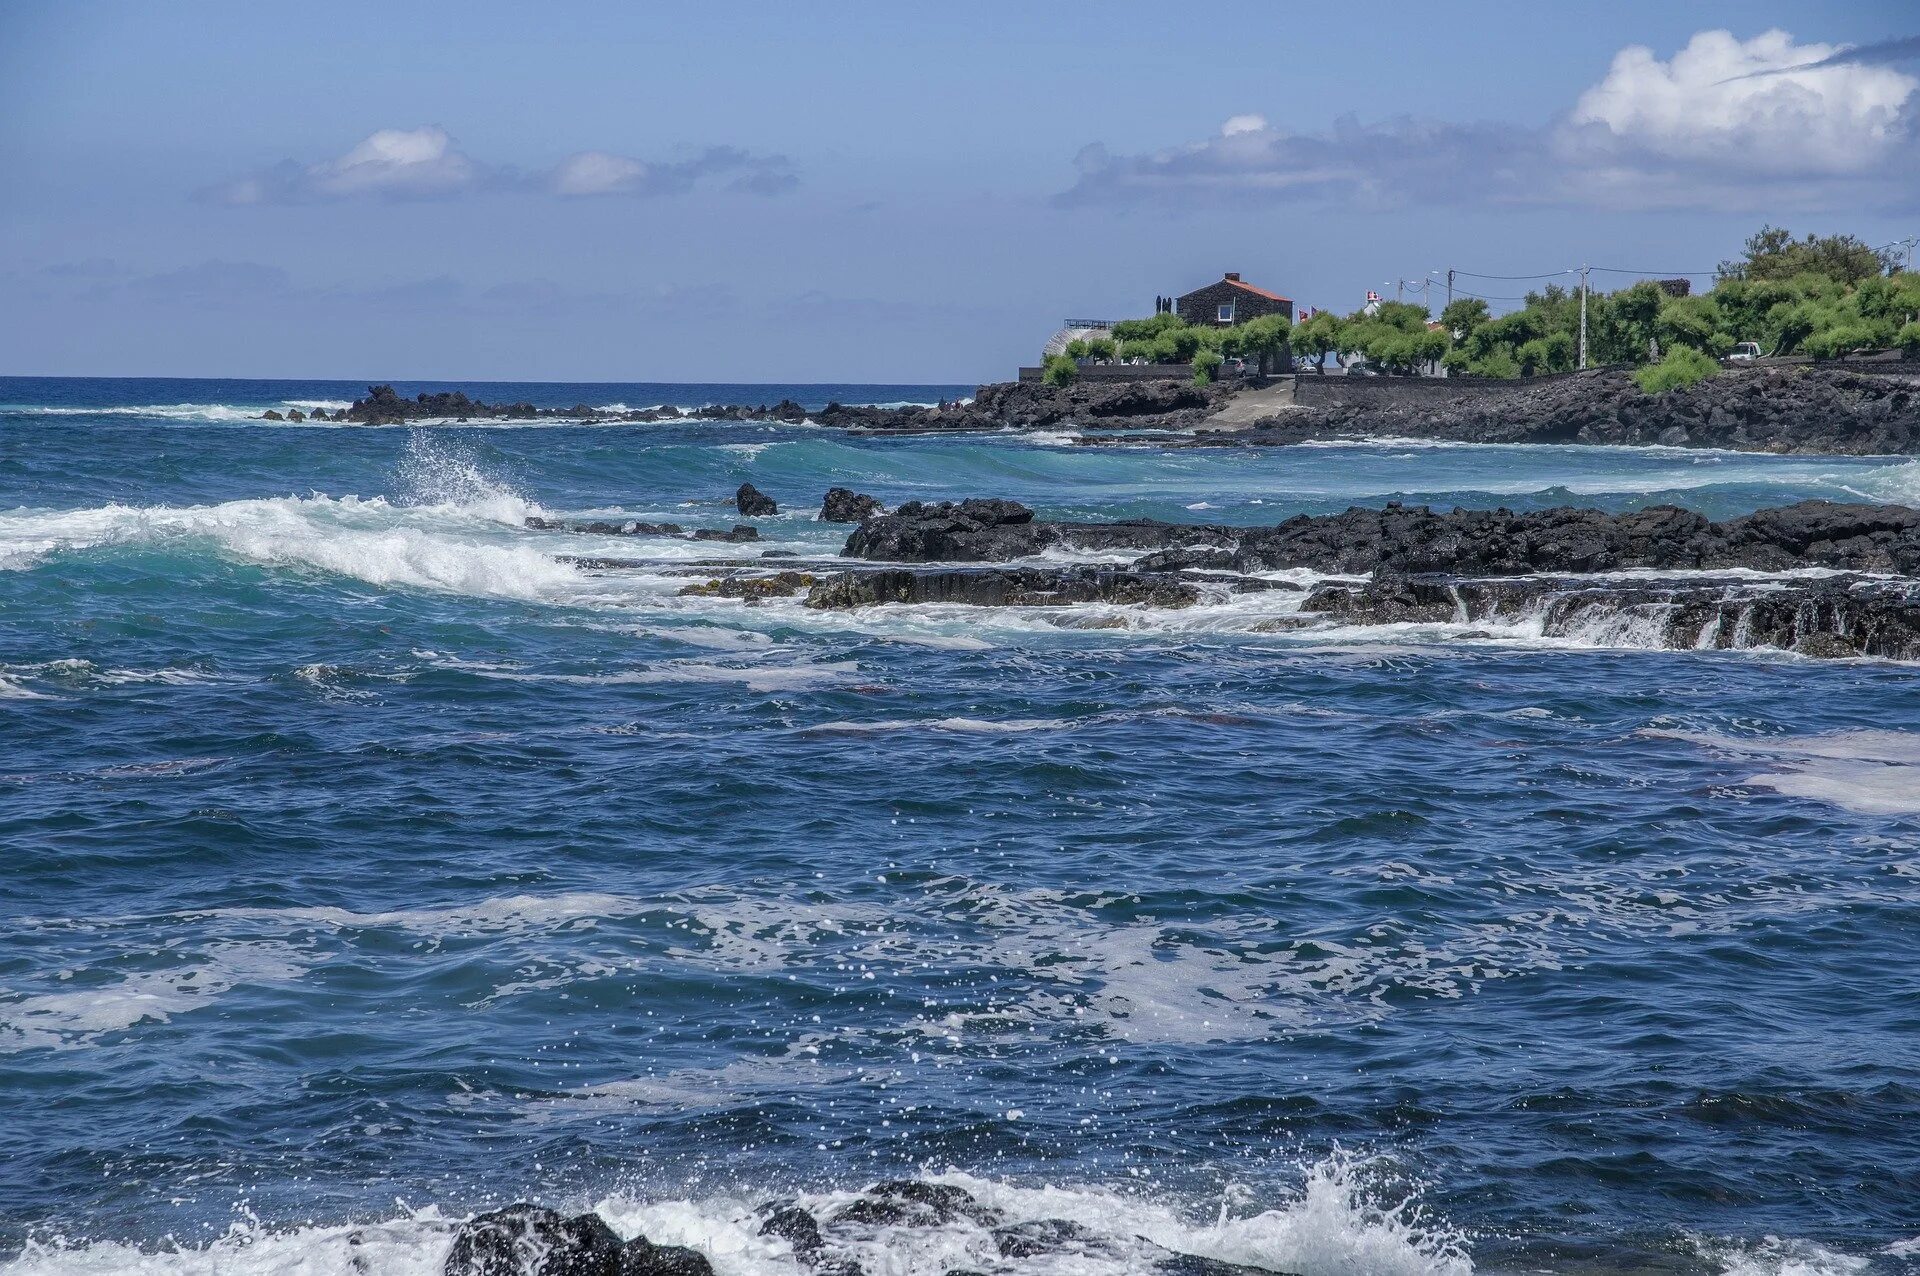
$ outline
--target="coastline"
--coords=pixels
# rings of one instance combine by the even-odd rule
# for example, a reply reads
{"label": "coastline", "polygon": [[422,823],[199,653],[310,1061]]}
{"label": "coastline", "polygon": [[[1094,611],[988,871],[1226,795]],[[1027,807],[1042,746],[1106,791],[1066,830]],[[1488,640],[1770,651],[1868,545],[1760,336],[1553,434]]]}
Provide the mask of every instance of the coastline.
{"label": "coastline", "polygon": [[1666,447],[1810,455],[1920,455],[1920,365],[1888,362],[1868,371],[1832,365],[1730,369],[1695,385],[1652,395],[1639,389],[1625,370],[1605,369],[1551,378],[1460,387],[1395,378],[1353,379],[1301,373],[1252,391],[1234,385],[1155,381],[1050,386],[1032,381],[980,385],[972,397],[932,405],[870,406],[836,402],[812,410],[789,398],[770,404],[728,403],[691,408],[540,407],[526,401],[493,405],[457,392],[422,393],[410,400],[381,385],[349,405],[307,413],[270,410],[263,419],[366,425],[502,423],[656,424],[686,422],[754,422],[817,426],[875,435],[1066,431],[1082,446],[1264,447],[1388,438],[1471,444],[1569,444]]}

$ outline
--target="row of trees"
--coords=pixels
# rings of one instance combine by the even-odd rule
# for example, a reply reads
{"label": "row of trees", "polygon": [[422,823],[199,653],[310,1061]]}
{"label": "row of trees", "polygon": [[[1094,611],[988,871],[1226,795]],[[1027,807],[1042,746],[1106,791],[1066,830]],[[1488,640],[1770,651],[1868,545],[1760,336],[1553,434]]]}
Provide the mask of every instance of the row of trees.
{"label": "row of trees", "polygon": [[[1857,349],[1899,347],[1920,358],[1920,273],[1899,270],[1896,258],[1850,235],[1796,238],[1768,225],[1747,240],[1742,258],[1722,262],[1711,290],[1680,298],[1652,280],[1586,297],[1588,363],[1657,366],[1682,349],[1700,357],[1674,360],[1656,381],[1710,367],[1744,341],[1756,342],[1764,354],[1834,358]],[[1172,313],[1115,324],[1111,337],[1074,343],[1047,365],[1050,382],[1070,381],[1081,358],[1194,364],[1196,380],[1210,380],[1225,358],[1260,358],[1264,366],[1289,349],[1324,372],[1330,356],[1345,362],[1359,356],[1381,371],[1408,375],[1442,365],[1454,373],[1501,378],[1567,371],[1577,366],[1581,307],[1579,291],[1552,284],[1528,294],[1522,308],[1495,318],[1484,300],[1463,297],[1446,306],[1435,325],[1423,306],[1391,301],[1344,316],[1319,311],[1298,325],[1273,315],[1229,327],[1191,326]]]}
{"label": "row of trees", "polygon": [[[1711,290],[1686,297],[1671,296],[1655,282],[1643,281],[1612,293],[1589,292],[1587,310],[1589,363],[1648,365],[1681,346],[1714,358],[1724,357],[1742,341],[1756,342],[1767,355],[1807,354],[1817,359],[1835,358],[1857,349],[1899,346],[1920,354],[1920,274],[1899,270],[1896,258],[1847,235],[1795,239],[1783,229],[1765,227],[1747,240],[1743,258],[1722,262]],[[1572,369],[1577,359],[1580,301],[1577,290],[1552,285],[1528,295],[1522,308],[1494,320],[1479,299],[1460,299],[1442,311],[1441,324],[1456,338],[1445,362],[1451,369],[1471,374],[1506,377]]]}
{"label": "row of trees", "polygon": [[1149,319],[1120,321],[1113,326],[1111,338],[1077,340],[1068,344],[1064,354],[1047,360],[1046,377],[1050,384],[1064,384],[1073,378],[1082,359],[1136,361],[1163,364],[1192,364],[1196,383],[1210,382],[1227,359],[1240,358],[1259,363],[1263,371],[1271,370],[1287,351],[1290,325],[1286,316],[1268,315],[1225,327],[1189,325],[1176,313],[1160,313]]}

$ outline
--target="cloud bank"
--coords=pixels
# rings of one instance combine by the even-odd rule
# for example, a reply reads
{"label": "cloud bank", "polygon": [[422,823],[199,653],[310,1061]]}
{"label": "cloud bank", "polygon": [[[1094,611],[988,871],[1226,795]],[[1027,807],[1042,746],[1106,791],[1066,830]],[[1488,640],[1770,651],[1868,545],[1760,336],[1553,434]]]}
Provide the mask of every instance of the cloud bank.
{"label": "cloud bank", "polygon": [[530,174],[485,163],[466,153],[443,127],[429,125],[410,129],[382,129],[335,158],[307,165],[290,159],[201,193],[206,198],[233,205],[294,204],[369,198],[397,201],[452,198],[490,190],[525,190],[567,197],[610,195],[653,197],[684,194],[707,182],[755,195],[778,195],[799,182],[790,161],[779,155],[758,155],[735,147],[711,146],[687,160],[649,161],[602,151],[583,151],[569,155],[549,169]]}
{"label": "cloud bank", "polygon": [[1920,201],[1920,80],[1891,65],[1908,41],[1890,41],[1863,51],[1819,43],[1801,44],[1777,29],[1744,41],[1724,30],[1699,32],[1666,61],[1644,45],[1617,52],[1604,78],[1585,90],[1560,117],[1542,129],[1401,118],[1370,124],[1345,116],[1321,133],[1291,132],[1255,114],[1235,115],[1211,139],[1152,153],[1127,154],[1089,145],[1076,159],[1078,180],[1059,200],[1067,204],[1315,201],[1350,206],[1576,204],[1607,208],[1799,208],[1851,202],[1909,206]]}

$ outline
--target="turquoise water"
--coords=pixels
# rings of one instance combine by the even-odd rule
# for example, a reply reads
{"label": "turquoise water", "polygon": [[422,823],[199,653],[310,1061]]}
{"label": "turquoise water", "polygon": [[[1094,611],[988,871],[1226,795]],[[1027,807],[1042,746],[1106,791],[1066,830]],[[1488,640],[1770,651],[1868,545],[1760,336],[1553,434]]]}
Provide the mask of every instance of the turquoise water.
{"label": "turquoise water", "polygon": [[[916,608],[837,613],[678,596],[674,561],[834,550],[847,532],[810,516],[835,483],[886,499],[1013,496],[1049,515],[1261,522],[1389,500],[1621,509],[1674,501],[1718,517],[1807,497],[1920,501],[1920,463],[1627,449],[1350,446],[1239,451],[1076,448],[1054,438],[863,439],[803,426],[278,427],[247,419],[267,407],[350,399],[346,383],[0,381],[0,1251],[17,1271],[229,1271],[434,1270],[448,1218],[519,1197],[603,1210],[630,1230],[707,1247],[722,1273],[798,1271],[741,1230],[742,1205],[777,1191],[832,1195],[890,1175],[949,1175],[1017,1214],[1070,1214],[1301,1274],[1489,1271],[1913,1272],[1920,1261],[1920,676],[1902,665],[1637,649],[1630,631],[1546,640],[1519,627],[1473,639],[1444,626],[1268,632],[1288,598],[1264,595],[1173,613]],[[727,495],[748,479],[783,503],[753,546],[578,537],[524,528],[530,513],[732,524]],[[487,387],[545,403],[935,401],[960,387]],[[945,1250],[902,1240],[899,1271],[942,1273]],[[564,560],[614,550],[652,566],[596,573]]]}

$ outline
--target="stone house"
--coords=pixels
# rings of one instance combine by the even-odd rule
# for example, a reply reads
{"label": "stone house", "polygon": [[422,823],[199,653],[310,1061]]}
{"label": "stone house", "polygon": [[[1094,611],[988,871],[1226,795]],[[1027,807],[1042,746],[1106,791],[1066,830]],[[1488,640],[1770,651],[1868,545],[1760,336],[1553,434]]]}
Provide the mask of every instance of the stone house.
{"label": "stone house", "polygon": [[1177,297],[1173,308],[1187,324],[1202,326],[1226,326],[1277,313],[1291,320],[1294,313],[1292,300],[1270,291],[1245,283],[1237,272],[1227,272],[1221,280]]}

